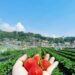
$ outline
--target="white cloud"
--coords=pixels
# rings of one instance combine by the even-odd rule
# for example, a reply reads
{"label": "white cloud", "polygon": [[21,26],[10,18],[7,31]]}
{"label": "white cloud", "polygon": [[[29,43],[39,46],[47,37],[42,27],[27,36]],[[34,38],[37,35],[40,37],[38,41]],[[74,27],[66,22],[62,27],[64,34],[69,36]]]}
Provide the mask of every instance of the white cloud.
{"label": "white cloud", "polygon": [[19,22],[14,26],[13,26],[7,23],[0,23],[0,30],[9,32],[16,31],[20,32],[21,31],[25,32],[25,27],[21,24],[23,23]]}
{"label": "white cloud", "polygon": [[16,31],[21,31],[25,32],[25,29],[23,25],[19,22],[20,23],[17,23],[16,27]]}
{"label": "white cloud", "polygon": [[7,31],[7,32],[11,32],[15,30],[15,27],[12,26],[7,23],[4,23],[0,24],[0,30]]}

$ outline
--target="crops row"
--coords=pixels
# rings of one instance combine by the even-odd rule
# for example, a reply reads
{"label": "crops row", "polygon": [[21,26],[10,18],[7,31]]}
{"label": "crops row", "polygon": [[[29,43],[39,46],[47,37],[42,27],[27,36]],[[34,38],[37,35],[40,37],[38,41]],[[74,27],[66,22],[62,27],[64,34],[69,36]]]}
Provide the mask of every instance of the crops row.
{"label": "crops row", "polygon": [[71,61],[75,61],[75,53],[74,55],[70,52],[71,53],[66,52],[68,53],[61,52],[58,52],[58,54],[67,58],[71,60]]}
{"label": "crops row", "polygon": [[[58,51],[53,50],[55,49],[50,48],[46,48],[42,47],[44,48],[33,48],[22,50],[17,50],[16,52],[16,50],[4,52],[5,53],[0,53],[0,61],[1,59],[0,64],[0,75],[11,75],[12,70],[13,66],[18,58],[22,56],[22,55],[26,53],[28,56],[28,57],[32,57],[37,53],[39,53],[42,57],[43,59],[44,57],[48,52],[50,55],[50,56],[54,56],[56,59],[57,61],[58,59],[59,63],[58,67],[54,70],[52,75],[75,75],[75,66],[74,61],[69,58],[68,58],[70,54],[71,58],[73,58],[74,56],[75,58],[73,51],[71,54],[71,50],[70,49],[68,53],[68,50]],[[73,57],[72,57],[72,53],[73,53]]]}
{"label": "crops row", "polygon": [[[75,75],[75,63],[69,59],[67,57],[66,59],[66,54],[64,54],[64,58],[62,55],[58,55],[60,54],[56,51],[55,50],[46,48],[46,52],[51,54],[52,56],[56,57],[56,58],[59,62],[59,68],[63,71],[64,75],[73,75],[74,74]],[[66,73],[65,71],[66,69]]]}
{"label": "crops row", "polygon": [[[40,54],[41,51],[35,49],[32,50],[32,49],[31,50],[29,49],[29,50],[24,50],[22,51],[20,50],[20,51],[16,51],[14,50],[14,51],[8,51],[7,54],[5,53],[5,56],[4,57],[6,57],[6,55],[8,55],[8,59],[4,60],[4,61],[0,61],[0,75],[11,75],[12,68],[18,58],[21,57],[23,54],[27,53],[28,57],[32,57],[34,54],[39,53]],[[12,58],[10,56],[13,56],[14,55],[14,58]],[[4,53],[1,54],[1,55],[4,55]],[[10,55],[8,55],[8,52]],[[1,59],[1,56],[0,59]],[[2,56],[3,57],[3,56]],[[3,59],[4,59],[4,58]]]}
{"label": "crops row", "polygon": [[67,48],[68,49],[64,49],[60,52],[68,52],[75,53],[75,49],[71,49]]}
{"label": "crops row", "polygon": [[14,58],[8,57],[10,58],[5,61],[4,59],[4,62],[0,62],[0,75],[8,75],[8,73],[12,68],[14,64],[19,57],[23,55],[22,52],[18,52],[16,53],[15,51],[14,55],[15,54]]}

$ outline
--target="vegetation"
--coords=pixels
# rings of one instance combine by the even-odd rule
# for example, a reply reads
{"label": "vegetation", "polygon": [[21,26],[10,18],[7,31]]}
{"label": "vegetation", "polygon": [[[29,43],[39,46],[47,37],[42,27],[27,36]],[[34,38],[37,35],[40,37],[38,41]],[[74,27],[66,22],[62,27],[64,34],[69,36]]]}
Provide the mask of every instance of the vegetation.
{"label": "vegetation", "polygon": [[57,38],[50,37],[46,37],[39,34],[29,33],[31,32],[26,33],[22,32],[15,32],[17,31],[12,32],[8,32],[0,31],[0,41],[2,41],[7,38],[11,40],[12,39],[16,39],[20,41],[26,41],[37,40],[35,41],[44,40],[48,40],[50,44],[51,43],[54,43],[52,42],[57,43],[71,42],[72,43],[75,39],[75,37],[63,37],[65,38],[61,37]]}
{"label": "vegetation", "polygon": [[[28,56],[28,57],[32,57],[33,56],[37,53],[39,53],[42,57],[43,59],[46,53],[48,53],[50,54],[50,56],[54,56],[59,63],[58,67],[54,70],[52,75],[75,75],[75,49],[71,48],[65,48],[62,50],[60,50],[60,49],[56,51],[54,48],[50,48],[42,47],[39,46],[38,48],[32,48],[21,50],[15,50],[12,48],[14,50],[7,49],[7,51],[1,52],[0,50],[0,75],[11,75],[13,65],[15,64],[16,60],[24,54],[26,53]],[[38,42],[39,41],[41,42],[42,40],[46,40],[50,43],[58,43],[56,44],[61,43],[68,42],[73,43],[75,41],[75,37],[66,37],[62,38],[64,37],[55,38],[49,37],[45,37],[39,34],[30,33],[29,31],[29,33],[19,32],[8,32],[0,31],[0,47],[3,51],[5,46],[6,47],[3,43],[3,46],[2,43],[5,39],[8,43],[7,39],[8,41],[8,39],[10,40],[14,40],[28,42],[34,41]]]}
{"label": "vegetation", "polygon": [[[0,75],[11,75],[13,65],[15,64],[16,60],[24,54],[26,53],[28,56],[28,57],[32,57],[33,56],[37,53],[39,53],[43,58],[47,52],[48,54],[49,52],[50,56],[54,56],[56,59],[57,61],[58,59],[59,63],[58,67],[54,70],[52,75],[75,75],[75,65],[74,60],[70,60],[74,58],[75,58],[75,49],[70,50],[72,49],[65,49],[61,51],[57,51],[53,48],[40,47],[38,48],[33,48],[22,50],[16,50],[8,51],[1,53],[0,54]],[[70,58],[66,56],[69,56],[70,54]]]}

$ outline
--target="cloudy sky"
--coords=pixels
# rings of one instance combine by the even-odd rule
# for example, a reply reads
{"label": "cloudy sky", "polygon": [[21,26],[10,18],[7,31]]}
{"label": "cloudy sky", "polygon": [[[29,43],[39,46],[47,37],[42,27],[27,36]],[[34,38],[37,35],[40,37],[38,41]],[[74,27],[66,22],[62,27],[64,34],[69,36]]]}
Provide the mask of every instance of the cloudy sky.
{"label": "cloudy sky", "polygon": [[39,33],[46,36],[75,36],[75,0],[1,0],[0,3],[0,29],[2,30],[11,32],[12,31],[19,31],[30,32]]}

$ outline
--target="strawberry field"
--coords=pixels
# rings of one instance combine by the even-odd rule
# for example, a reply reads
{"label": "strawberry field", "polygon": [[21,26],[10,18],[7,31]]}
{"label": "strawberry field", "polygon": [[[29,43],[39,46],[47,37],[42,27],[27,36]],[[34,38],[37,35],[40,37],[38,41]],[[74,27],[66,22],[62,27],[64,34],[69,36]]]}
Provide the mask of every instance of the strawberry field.
{"label": "strawberry field", "polygon": [[27,54],[29,58],[30,57],[31,57],[38,53],[42,56],[42,59],[44,57],[47,52],[48,54],[49,52],[50,56],[54,56],[55,57],[58,62],[59,60],[59,64],[58,67],[54,70],[52,75],[75,75],[75,49],[67,49],[56,51],[55,49],[51,48],[40,47],[38,48],[33,48],[22,50],[16,50],[8,51],[1,53],[0,51],[0,75],[11,75],[13,65],[15,64],[16,60],[24,54]]}

